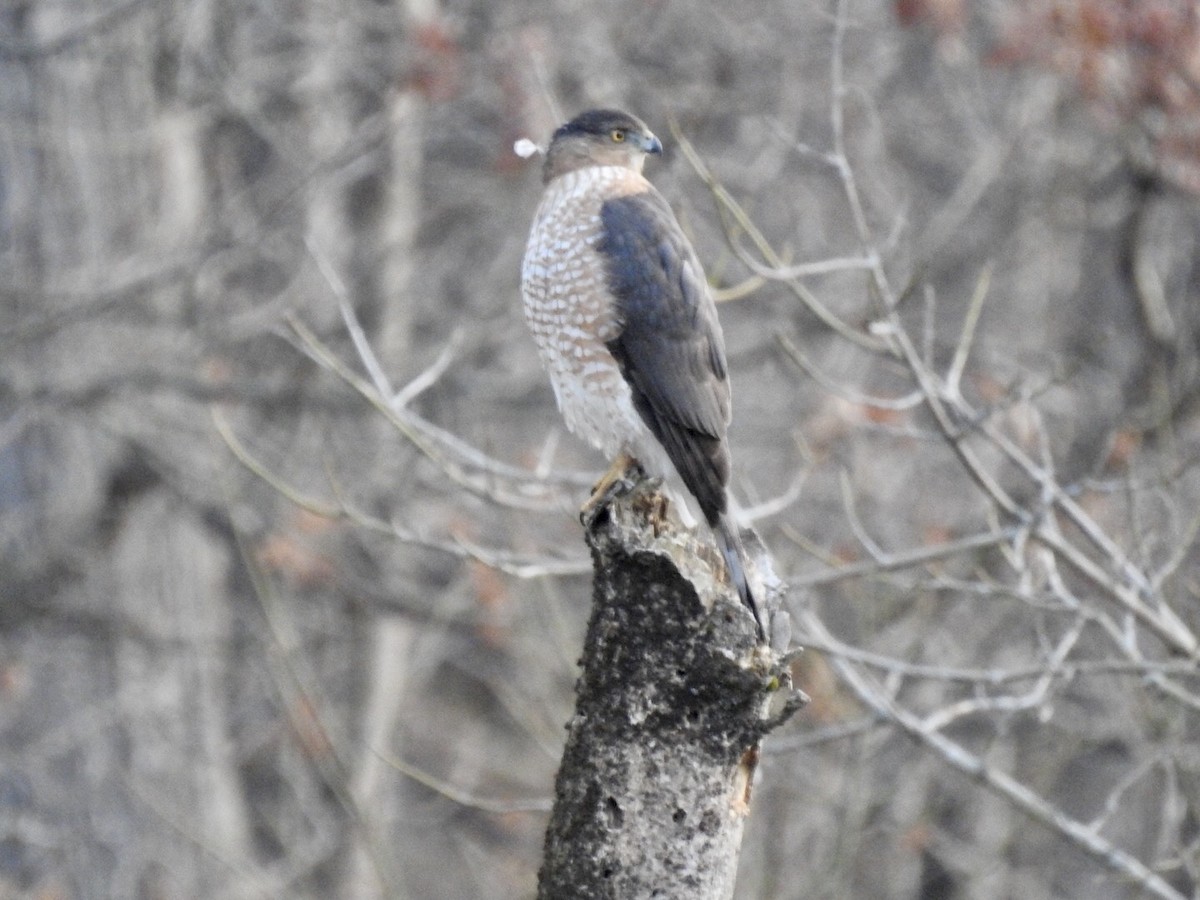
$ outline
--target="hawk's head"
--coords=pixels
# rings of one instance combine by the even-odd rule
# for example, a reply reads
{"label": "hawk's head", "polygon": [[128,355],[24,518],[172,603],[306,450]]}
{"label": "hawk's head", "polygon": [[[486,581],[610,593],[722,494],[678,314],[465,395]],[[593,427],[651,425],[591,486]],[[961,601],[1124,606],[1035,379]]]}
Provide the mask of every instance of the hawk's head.
{"label": "hawk's head", "polygon": [[557,129],[554,133],[547,151],[543,169],[544,179],[547,183],[559,175],[589,166],[613,165],[626,167],[641,172],[646,154],[658,154],[662,152],[662,144],[643,122],[631,115],[617,110],[598,109],[584,112]]}

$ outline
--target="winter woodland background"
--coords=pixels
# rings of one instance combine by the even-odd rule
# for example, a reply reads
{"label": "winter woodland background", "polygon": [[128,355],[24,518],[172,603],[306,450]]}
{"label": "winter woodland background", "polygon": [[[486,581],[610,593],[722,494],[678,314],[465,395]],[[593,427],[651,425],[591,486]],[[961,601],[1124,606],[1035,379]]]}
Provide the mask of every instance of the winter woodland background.
{"label": "winter woodland background", "polygon": [[588,105],[620,105],[643,116],[669,147],[648,172],[680,212],[720,293],[735,392],[735,490],[790,582],[795,639],[808,647],[794,674],[814,703],[767,743],[741,865],[739,898],[1193,898],[1200,882],[1200,678],[1197,673],[1200,503],[1200,10],[1192,0],[898,0],[894,3],[495,0],[6,0],[0,17],[0,898],[515,898],[531,896],[589,597],[588,563],[574,511],[603,462],[564,432],[519,313],[518,263],[541,181],[511,147]]}

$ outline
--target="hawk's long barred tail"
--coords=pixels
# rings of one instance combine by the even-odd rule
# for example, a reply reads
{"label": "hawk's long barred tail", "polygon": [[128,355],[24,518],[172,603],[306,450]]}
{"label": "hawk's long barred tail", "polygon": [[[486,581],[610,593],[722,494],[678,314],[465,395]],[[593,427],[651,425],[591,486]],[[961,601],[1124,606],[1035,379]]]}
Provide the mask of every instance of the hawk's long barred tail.
{"label": "hawk's long barred tail", "polygon": [[761,636],[765,636],[767,632],[767,624],[764,620],[763,611],[759,606],[751,590],[747,573],[749,566],[745,549],[740,537],[738,527],[727,514],[722,514],[713,528],[713,532],[730,576],[731,581],[744,605],[749,609],[757,624]]}

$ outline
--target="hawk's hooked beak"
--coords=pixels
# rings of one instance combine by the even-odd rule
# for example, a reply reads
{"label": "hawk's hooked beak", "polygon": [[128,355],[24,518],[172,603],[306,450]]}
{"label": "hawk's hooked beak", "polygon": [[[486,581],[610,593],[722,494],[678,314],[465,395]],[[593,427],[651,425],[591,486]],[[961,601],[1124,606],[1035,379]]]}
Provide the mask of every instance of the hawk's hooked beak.
{"label": "hawk's hooked beak", "polygon": [[651,133],[647,132],[638,136],[637,142],[640,149],[647,154],[658,155],[663,152],[663,147],[661,141]]}

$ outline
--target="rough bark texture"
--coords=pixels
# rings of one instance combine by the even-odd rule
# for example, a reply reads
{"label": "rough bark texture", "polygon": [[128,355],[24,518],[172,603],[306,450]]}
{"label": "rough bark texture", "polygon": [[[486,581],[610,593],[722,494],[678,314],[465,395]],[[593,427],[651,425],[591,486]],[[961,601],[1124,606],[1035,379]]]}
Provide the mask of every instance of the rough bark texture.
{"label": "rough bark texture", "polygon": [[[593,608],[585,644],[575,709],[558,777],[539,884],[539,898],[731,898],[761,737],[797,707],[801,696],[779,690],[789,683],[781,655],[757,641],[754,621],[730,588],[713,578],[721,570],[715,546],[659,518],[661,499],[643,485],[599,511],[587,529],[595,570]],[[772,717],[773,700],[778,700],[783,710]]]}

